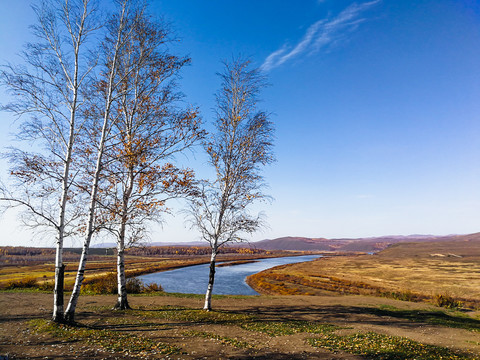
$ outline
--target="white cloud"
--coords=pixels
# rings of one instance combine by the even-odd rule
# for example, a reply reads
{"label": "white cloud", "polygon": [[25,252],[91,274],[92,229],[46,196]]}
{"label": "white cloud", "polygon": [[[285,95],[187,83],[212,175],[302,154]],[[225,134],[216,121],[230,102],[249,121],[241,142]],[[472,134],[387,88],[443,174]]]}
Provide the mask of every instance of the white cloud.
{"label": "white cloud", "polygon": [[265,60],[261,67],[263,70],[268,71],[304,53],[315,53],[337,41],[339,38],[356,29],[360,23],[364,22],[367,19],[361,17],[362,12],[382,1],[380,0],[375,0],[359,4],[355,3],[349,6],[332,19],[320,19],[309,27],[303,37],[296,45],[292,47],[285,44],[279,49],[270,54]]}

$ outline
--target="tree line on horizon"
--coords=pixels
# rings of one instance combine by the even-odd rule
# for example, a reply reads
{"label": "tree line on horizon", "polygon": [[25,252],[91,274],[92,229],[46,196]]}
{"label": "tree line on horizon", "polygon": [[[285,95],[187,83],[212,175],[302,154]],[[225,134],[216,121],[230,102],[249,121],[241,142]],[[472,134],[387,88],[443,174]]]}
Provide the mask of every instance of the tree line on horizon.
{"label": "tree line on horizon", "polygon": [[[173,54],[169,46],[176,40],[169,26],[148,12],[148,4],[140,0],[119,0],[112,11],[100,7],[100,2],[93,0],[44,0],[33,6],[37,19],[32,28],[36,41],[25,45],[21,64],[6,64],[0,70],[0,83],[11,95],[12,100],[0,108],[14,114],[20,121],[16,137],[19,145],[8,149],[4,156],[10,161],[9,181],[0,184],[0,196],[4,210],[19,207],[23,224],[38,233],[42,232],[55,237],[55,273],[53,322],[73,322],[92,239],[99,236],[114,238],[116,243],[118,296],[115,309],[129,309],[126,288],[125,265],[125,249],[146,237],[150,223],[161,221],[170,199],[185,198],[188,204],[184,211],[192,226],[210,246],[210,270],[204,308],[210,311],[215,272],[215,261],[221,247],[229,242],[240,241],[263,225],[263,217],[249,213],[251,203],[267,198],[263,191],[262,167],[274,161],[272,149],[274,128],[268,113],[257,109],[261,89],[266,85],[265,76],[246,59],[238,57],[226,62],[220,74],[221,86],[217,94],[212,133],[205,130],[198,108],[184,106],[178,82],[182,68],[191,62],[190,57]],[[74,286],[68,304],[64,308],[64,279],[63,246],[67,237],[80,238],[83,244]],[[205,153],[213,174],[210,179],[197,179],[193,169],[179,166],[175,157],[199,147]]]}
{"label": "tree line on horizon", "polygon": [[[51,262],[55,258],[56,248],[44,248],[17,246],[0,246],[0,267],[17,266],[29,266]],[[211,247],[206,245],[204,246],[133,246],[125,248],[125,255],[129,256],[148,257],[171,255],[173,257],[178,254],[179,257],[192,255],[199,256],[211,254]],[[219,254],[258,255],[271,255],[272,251],[250,247],[225,246],[219,249]],[[89,260],[104,260],[106,256],[115,255],[115,248],[89,248]],[[81,248],[63,248],[63,257],[64,261],[73,262],[78,260],[82,250]]]}

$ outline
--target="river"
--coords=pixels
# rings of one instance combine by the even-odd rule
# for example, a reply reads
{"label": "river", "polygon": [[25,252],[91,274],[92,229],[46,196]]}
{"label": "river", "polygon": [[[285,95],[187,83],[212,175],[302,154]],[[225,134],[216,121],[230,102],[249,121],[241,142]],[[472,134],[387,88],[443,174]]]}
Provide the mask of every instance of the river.
{"label": "river", "polygon": [[[213,294],[226,295],[258,295],[258,293],[245,283],[246,277],[253,274],[275,266],[306,261],[310,261],[321,256],[319,255],[307,255],[302,256],[260,259],[255,262],[251,263],[229,266],[216,267],[215,280]],[[172,270],[144,275],[137,277],[146,284],[155,283],[160,284],[163,288],[165,292],[201,294],[205,293],[207,287],[209,272],[209,263]]]}

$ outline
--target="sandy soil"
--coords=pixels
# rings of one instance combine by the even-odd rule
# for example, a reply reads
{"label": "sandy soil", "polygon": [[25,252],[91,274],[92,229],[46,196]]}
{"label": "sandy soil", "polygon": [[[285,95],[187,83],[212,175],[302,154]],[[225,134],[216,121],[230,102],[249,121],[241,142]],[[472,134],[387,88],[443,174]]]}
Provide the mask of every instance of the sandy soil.
{"label": "sandy soil", "polygon": [[[76,319],[82,325],[108,324],[111,319],[110,330],[119,331],[134,336],[138,334],[182,348],[182,353],[168,356],[149,356],[145,358],[188,359],[363,359],[363,357],[346,354],[341,352],[335,353],[308,345],[305,340],[312,335],[303,333],[285,336],[272,337],[263,333],[248,331],[237,326],[221,324],[205,324],[186,321],[158,319],[148,319],[149,325],[133,324],[131,313],[111,311],[106,307],[114,304],[115,296],[81,296]],[[480,333],[466,330],[412,321],[404,318],[389,315],[388,311],[378,310],[393,308],[405,310],[434,310],[433,305],[403,302],[394,300],[361,296],[325,296],[279,296],[223,297],[213,301],[213,309],[252,314],[265,321],[309,320],[334,324],[353,328],[347,331],[373,331],[383,334],[402,336],[424,343],[480,353]],[[0,359],[51,359],[130,359],[129,354],[109,352],[101,348],[78,341],[63,341],[46,334],[34,334],[28,324],[29,320],[37,318],[50,319],[53,296],[49,294],[0,292]],[[167,305],[181,306],[199,309],[203,304],[202,298],[187,298],[171,296],[132,296],[129,301],[132,307],[138,309],[152,309]],[[255,348],[239,348],[210,339],[185,336],[185,330],[206,331],[248,342]]]}

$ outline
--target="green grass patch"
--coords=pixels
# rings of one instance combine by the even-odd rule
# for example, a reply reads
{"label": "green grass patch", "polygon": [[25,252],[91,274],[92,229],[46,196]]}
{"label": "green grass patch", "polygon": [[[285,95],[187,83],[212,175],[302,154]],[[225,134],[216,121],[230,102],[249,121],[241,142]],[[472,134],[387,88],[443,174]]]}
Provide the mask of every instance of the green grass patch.
{"label": "green grass patch", "polygon": [[345,336],[328,333],[316,338],[311,338],[307,340],[313,347],[319,347],[334,351],[341,350],[351,354],[362,355],[374,360],[402,360],[406,359],[427,360],[451,360],[480,359],[478,356],[457,352],[447,348],[423,344],[406,338],[393,336],[383,335],[372,332],[361,334],[359,333]]}
{"label": "green grass patch", "polygon": [[[50,290],[48,290],[36,288],[15,288],[11,289],[0,289],[0,292],[5,293],[39,293],[50,294],[53,292]],[[64,293],[67,294],[67,292]]]}
{"label": "green grass patch", "polygon": [[305,321],[268,321],[260,320],[249,314],[224,311],[209,311],[173,306],[165,306],[156,309],[140,310],[133,310],[132,313],[145,318],[151,317],[175,321],[180,321],[193,323],[212,324],[235,325],[249,331],[265,333],[271,336],[279,336],[290,335],[298,333],[304,333],[321,334],[342,328],[335,325]]}
{"label": "green grass patch", "polygon": [[240,326],[246,330],[265,333],[271,336],[279,336],[292,335],[298,333],[308,333],[319,334],[328,333],[341,328],[335,325],[303,321],[285,321],[281,322],[275,321],[253,321],[241,324]]}
{"label": "green grass patch", "polygon": [[253,319],[253,317],[248,314],[223,311],[209,311],[173,306],[166,306],[158,308],[145,310],[133,310],[132,313],[139,316],[159,318],[167,320],[182,321],[196,323],[229,324],[236,324],[245,322]]}
{"label": "green grass patch", "polygon": [[166,306],[155,309],[141,310],[133,310],[132,314],[146,318],[151,317],[174,321],[180,321],[193,323],[212,324],[235,325],[249,331],[265,333],[271,336],[279,336],[290,335],[298,333],[304,333],[321,334],[334,331],[341,328],[335,325],[305,321],[269,321],[259,320],[254,316],[242,313],[223,311],[208,311],[175,306]]}
{"label": "green grass patch", "polygon": [[377,307],[381,310],[385,310],[396,311],[400,310],[400,309],[394,306],[385,304],[382,304]]}
{"label": "green grass patch", "polygon": [[70,326],[40,319],[30,321],[30,325],[36,333],[46,333],[63,341],[83,341],[91,345],[99,346],[109,351],[127,353],[131,356],[144,356],[150,354],[170,354],[179,353],[180,349],[177,347],[155,341],[138,335],[132,336],[133,335],[124,334],[109,330]]}
{"label": "green grass patch", "polygon": [[248,342],[237,340],[239,339],[221,336],[210,332],[196,331],[192,330],[190,331],[186,331],[182,333],[182,335],[192,337],[199,337],[216,341],[222,344],[233,346],[233,347],[243,349],[254,348],[255,346],[248,343]]}

